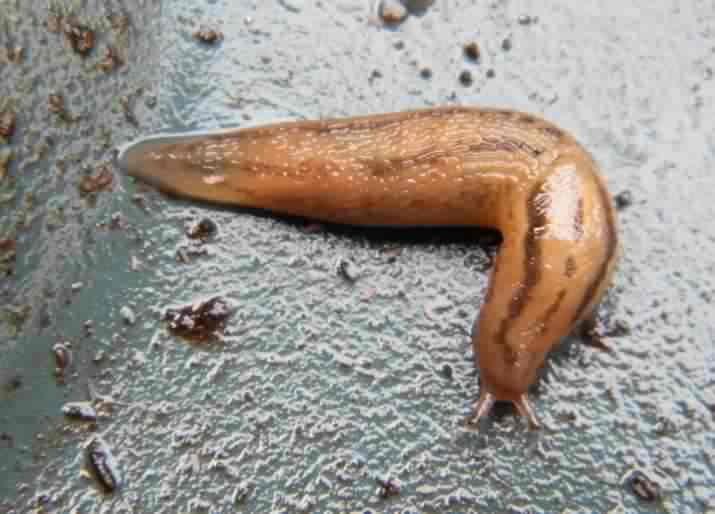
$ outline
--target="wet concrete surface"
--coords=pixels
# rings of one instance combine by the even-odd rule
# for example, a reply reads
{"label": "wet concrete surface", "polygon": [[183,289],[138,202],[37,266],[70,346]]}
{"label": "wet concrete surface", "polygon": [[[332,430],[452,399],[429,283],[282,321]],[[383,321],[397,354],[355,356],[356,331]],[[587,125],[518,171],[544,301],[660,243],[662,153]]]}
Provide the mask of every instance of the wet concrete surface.
{"label": "wet concrete surface", "polygon": [[[0,279],[0,512],[95,512],[678,512],[715,512],[715,358],[712,310],[715,263],[715,109],[715,10],[710,2],[666,3],[607,1],[587,6],[557,2],[476,2],[440,0],[393,28],[379,25],[378,6],[356,1],[214,2],[85,2],[74,9],[98,34],[97,48],[85,58],[72,52],[62,35],[47,31],[50,14],[65,14],[58,2],[0,3],[0,48],[24,46],[24,61],[0,64],[0,96],[18,113],[15,135],[1,146],[15,153],[0,187],[0,238],[17,241],[10,274]],[[255,125],[279,120],[365,114],[453,103],[507,107],[540,114],[572,132],[596,156],[613,194],[621,198],[619,217],[624,256],[599,316],[611,353],[586,345],[574,335],[553,353],[532,398],[546,429],[534,434],[506,407],[475,431],[462,424],[478,391],[468,335],[485,293],[489,261],[470,231],[382,231],[328,227],[251,212],[201,205],[162,196],[121,175],[111,161],[115,146],[155,131]],[[167,331],[163,310],[216,296],[226,298],[231,314],[220,342],[189,344]],[[122,482],[112,494],[102,491],[83,470],[83,447],[98,434],[111,450]],[[111,190],[82,196],[78,184],[105,162],[113,172]],[[98,411],[96,422],[70,420],[61,415],[64,402],[92,400]],[[218,233],[203,243],[187,238],[186,227],[205,217],[217,223]],[[116,46],[127,62],[110,73],[95,69],[106,43]],[[72,359],[58,378],[52,347],[68,341]],[[191,35],[204,26],[224,33],[216,45],[200,44]],[[64,98],[71,122],[50,111],[47,97],[60,92]],[[335,270],[340,259],[349,261],[356,281],[347,281]],[[117,12],[131,16],[127,31],[107,21]],[[479,61],[464,56],[464,44],[479,42]],[[649,503],[647,492],[656,485],[661,497]]]}

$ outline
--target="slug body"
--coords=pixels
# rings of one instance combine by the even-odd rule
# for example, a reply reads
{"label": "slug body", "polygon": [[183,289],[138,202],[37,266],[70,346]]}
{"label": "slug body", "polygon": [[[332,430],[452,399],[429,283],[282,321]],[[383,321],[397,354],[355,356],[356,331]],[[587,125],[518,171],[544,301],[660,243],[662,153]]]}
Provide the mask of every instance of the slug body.
{"label": "slug body", "polygon": [[128,173],[169,193],[210,202],[236,204],[342,224],[405,226],[479,226],[499,230],[503,238],[490,278],[488,291],[473,332],[473,347],[480,373],[481,390],[472,418],[474,423],[487,413],[495,401],[511,401],[532,425],[538,425],[526,394],[549,350],[579,322],[590,314],[607,287],[618,253],[615,211],[595,162],[571,135],[542,119],[510,110],[450,107],[331,120],[289,122],[261,127],[179,135],[158,135],[124,146],[117,160]]}

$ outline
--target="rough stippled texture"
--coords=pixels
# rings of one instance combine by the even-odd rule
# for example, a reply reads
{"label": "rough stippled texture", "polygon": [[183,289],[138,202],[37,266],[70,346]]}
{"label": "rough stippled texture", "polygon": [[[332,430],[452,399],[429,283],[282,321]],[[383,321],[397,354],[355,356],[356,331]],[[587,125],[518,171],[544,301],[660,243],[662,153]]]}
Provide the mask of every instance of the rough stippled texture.
{"label": "rough stippled texture", "polygon": [[[34,306],[15,336],[4,323],[0,362],[0,505],[7,511],[24,512],[41,503],[47,512],[365,512],[713,512],[715,331],[712,316],[714,258],[715,130],[713,73],[715,16],[710,1],[567,4],[555,1],[491,2],[440,0],[395,28],[377,29],[364,1],[218,1],[165,3],[160,31],[154,2],[119,2],[115,7],[133,14],[131,60],[114,75],[78,76],[86,62],[43,30],[46,2],[3,2],[16,16],[0,43],[27,46],[25,65],[2,64],[1,96],[23,92],[12,146],[18,152],[8,171],[21,189],[10,212],[36,214],[30,230],[19,228],[15,274],[1,283],[3,304]],[[112,146],[158,129],[201,128],[392,111],[449,103],[453,97],[461,103],[513,108],[542,115],[568,130],[594,155],[619,200],[623,258],[600,314],[610,352],[569,339],[550,359],[532,400],[547,428],[535,435],[507,408],[475,433],[462,426],[477,387],[468,341],[474,314],[485,299],[488,261],[467,234],[432,230],[404,236],[390,232],[317,228],[247,212],[198,206],[147,192],[117,174],[113,192],[98,193],[94,204],[78,196],[78,181],[105,156],[90,120],[103,119],[114,128]],[[63,402],[89,400],[88,382],[98,405],[97,432],[111,450],[122,481],[109,498],[79,474],[83,445],[93,437],[87,425],[62,418]],[[231,311],[221,344],[197,346],[170,335],[161,314],[164,307],[180,307],[220,295]],[[136,128],[112,99],[141,85],[158,100],[153,119],[143,96],[133,102]],[[61,127],[47,111],[48,93],[62,91],[69,114],[90,114],[86,121]],[[184,226],[206,217],[217,223],[216,235],[199,245],[186,238]],[[58,386],[52,346],[70,340],[73,359]],[[209,47],[191,37],[203,24],[223,32],[223,40]],[[659,485],[662,503],[646,503],[652,491],[647,480],[628,481],[634,467]],[[37,162],[26,147],[39,144],[46,130],[56,146]],[[463,61],[463,44],[479,41],[480,62]],[[468,89],[458,81],[463,69],[474,77]],[[119,312],[129,306],[137,319],[131,325]],[[67,159],[64,176],[53,166],[59,156]],[[39,194],[30,206],[22,193],[33,189]]]}

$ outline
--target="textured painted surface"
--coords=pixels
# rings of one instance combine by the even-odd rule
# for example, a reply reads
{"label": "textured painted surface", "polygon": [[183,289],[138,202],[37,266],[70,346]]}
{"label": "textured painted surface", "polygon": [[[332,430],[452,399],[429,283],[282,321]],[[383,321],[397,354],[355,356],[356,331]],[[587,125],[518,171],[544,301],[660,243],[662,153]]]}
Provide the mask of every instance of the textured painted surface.
{"label": "textured painted surface", "polygon": [[[18,67],[3,64],[0,95],[21,96],[12,173],[17,179],[17,207],[32,190],[34,223],[19,229],[16,274],[0,283],[3,302],[34,306],[17,336],[4,324],[0,363],[0,430],[13,438],[0,441],[0,506],[21,513],[40,500],[47,511],[114,512],[317,512],[715,512],[713,415],[715,359],[712,307],[714,259],[715,129],[714,108],[715,14],[710,2],[664,5],[645,1],[631,8],[615,1],[566,8],[561,2],[511,2],[486,5],[444,0],[392,31],[370,25],[366,2],[281,2],[167,2],[160,11],[154,2],[113,6],[133,12],[129,64],[112,76],[84,77],[81,63],[42,28],[45,4],[0,4],[13,18],[4,36],[27,46],[30,59]],[[109,155],[97,142],[100,125],[112,128],[112,145],[155,130],[256,124],[290,118],[353,115],[452,102],[509,107],[541,114],[569,130],[596,156],[614,194],[628,188],[635,202],[620,213],[624,258],[601,312],[607,328],[623,320],[631,332],[606,339],[613,353],[585,346],[573,337],[553,355],[532,400],[548,428],[534,435],[507,409],[476,433],[461,426],[477,391],[468,334],[485,292],[484,254],[464,233],[430,231],[407,235],[361,230],[306,230],[302,223],[190,204],[143,192],[146,210],[131,201],[137,187],[122,176],[112,193],[99,193],[95,207],[79,198],[76,185],[84,171]],[[115,399],[114,408],[98,420],[97,430],[112,449],[124,482],[119,492],[105,499],[80,474],[80,446],[92,437],[87,428],[61,418],[62,402],[87,399],[87,382],[100,395]],[[220,293],[235,309],[222,344],[199,350],[169,335],[159,317],[164,306],[185,304]],[[177,249],[189,245],[183,226],[203,216],[215,220],[220,231],[188,265],[175,262]],[[662,485],[665,500],[661,506],[642,503],[620,482],[635,465]],[[77,125],[57,128],[45,107],[52,89],[63,90],[69,110],[89,115]],[[72,340],[75,359],[64,386],[55,385],[49,348],[64,339]],[[141,127],[134,130],[114,108],[117,95],[145,87],[134,108]],[[190,32],[218,20],[225,40],[216,47],[198,46]],[[382,500],[374,477],[399,479],[401,494]],[[461,45],[476,38],[483,51],[480,65],[463,62]],[[351,286],[333,270],[340,256],[350,260],[359,279]],[[44,134],[54,138],[51,152],[35,162],[31,155]],[[231,507],[232,495],[244,480],[254,484],[243,504]],[[56,159],[77,152],[80,160],[58,175]],[[2,229],[23,210],[2,204]],[[127,305],[138,315],[136,325],[126,325],[119,310]],[[456,79],[463,69],[470,69],[476,81],[467,89]],[[114,212],[121,212],[122,230],[106,229]],[[159,97],[155,112],[143,103],[151,94]],[[518,20],[525,13],[539,20],[524,26]],[[94,320],[92,335],[84,337],[86,319]],[[419,77],[424,66],[433,71],[430,81]]]}

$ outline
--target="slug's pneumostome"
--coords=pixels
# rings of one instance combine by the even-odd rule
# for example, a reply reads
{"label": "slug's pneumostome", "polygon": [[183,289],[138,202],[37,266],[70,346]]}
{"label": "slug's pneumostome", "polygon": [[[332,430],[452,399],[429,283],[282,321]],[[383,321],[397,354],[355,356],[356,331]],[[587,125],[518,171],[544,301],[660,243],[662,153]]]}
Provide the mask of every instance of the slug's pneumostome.
{"label": "slug's pneumostome", "polygon": [[335,223],[377,226],[478,226],[500,230],[503,239],[489,282],[488,291],[473,333],[473,345],[480,372],[480,394],[471,421],[479,421],[497,400],[511,401],[533,427],[538,423],[526,396],[548,351],[580,321],[588,317],[607,287],[619,251],[615,214],[609,194],[591,156],[569,134],[543,119],[510,110],[450,107],[331,120],[289,122],[254,128],[149,137],[123,147],[118,162],[128,173],[167,192],[205,201],[253,207]]}

